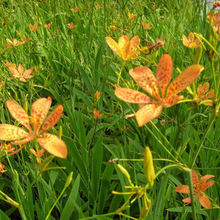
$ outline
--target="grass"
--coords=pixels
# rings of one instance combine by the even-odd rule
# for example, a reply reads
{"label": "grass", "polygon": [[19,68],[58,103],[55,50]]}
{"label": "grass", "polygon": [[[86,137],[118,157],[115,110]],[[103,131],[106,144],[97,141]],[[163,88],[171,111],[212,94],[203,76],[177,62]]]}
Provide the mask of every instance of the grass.
{"label": "grass", "polygon": [[[46,151],[40,165],[36,166],[37,162],[36,157],[29,151],[37,145],[31,142],[15,155],[11,156],[5,151],[1,151],[1,163],[5,165],[6,172],[0,174],[0,219],[62,219],[140,219],[140,213],[145,201],[142,197],[131,203],[135,196],[124,195],[114,195],[111,191],[130,192],[123,187],[129,185],[128,178],[119,171],[117,163],[121,164],[127,171],[133,184],[141,187],[149,186],[143,171],[143,159],[146,145],[150,147],[154,161],[155,174],[162,170],[154,181],[154,185],[146,190],[147,196],[151,203],[149,213],[143,219],[220,219],[219,202],[220,129],[219,114],[219,59],[216,54],[211,58],[207,54],[213,44],[210,40],[210,26],[207,20],[206,4],[199,0],[183,1],[172,1],[166,0],[153,2],[149,0],[113,1],[108,0],[78,1],[70,0],[56,1],[2,0],[0,22],[1,45],[0,82],[4,83],[0,91],[0,118],[1,124],[13,124],[21,127],[17,121],[12,118],[5,104],[8,99],[14,100],[30,114],[32,103],[40,98],[52,97],[52,106],[50,112],[61,103],[64,109],[61,119],[50,131],[64,140],[68,150],[67,158],[52,157]],[[196,86],[208,82],[216,94],[214,106],[195,105],[187,89],[183,92],[185,99],[191,99],[191,102],[185,102],[164,109],[161,115],[139,128],[135,118],[125,119],[124,115],[134,113],[139,109],[138,105],[130,104],[119,99],[114,94],[115,86],[128,87],[142,91],[128,73],[130,69],[140,66],[147,66],[156,74],[157,64],[163,54],[171,54],[174,66],[172,81],[179,75],[178,68],[182,71],[192,64],[197,50],[185,47],[182,42],[182,34],[188,35],[191,31],[200,34],[211,44],[204,43],[207,52],[203,48],[200,63],[205,68],[195,82]],[[140,38],[140,49],[165,36],[164,46],[147,56],[139,52],[138,58],[127,61],[121,70],[123,61],[108,47],[105,37],[111,37],[117,41],[125,33],[130,39],[136,35]],[[189,185],[191,177],[190,172],[194,168],[200,177],[209,174],[214,176],[215,184],[205,192],[211,199],[212,203],[211,209],[204,209],[197,200],[191,205],[185,206],[181,200],[189,196],[175,192],[175,188],[180,185]],[[23,82],[13,77],[6,64],[6,60],[17,65],[22,64],[25,70],[32,68],[34,77]],[[6,48],[6,38],[21,41],[24,36],[32,39],[23,45]],[[144,30],[141,21],[151,24],[152,30]],[[94,118],[94,108],[105,114],[101,117]],[[122,160],[109,165],[108,161],[118,158]],[[137,15],[133,20],[129,19],[128,12]],[[30,24],[38,26],[36,31],[30,30]],[[96,91],[102,92],[99,99],[95,98]],[[71,29],[67,26],[72,22],[76,27]],[[114,25],[117,29],[111,32],[110,25]],[[118,81],[118,74],[120,70],[122,79]],[[219,42],[215,48],[219,54]],[[50,22],[50,28],[43,27]],[[76,12],[69,10],[79,8]],[[130,208],[124,207],[125,202]]]}

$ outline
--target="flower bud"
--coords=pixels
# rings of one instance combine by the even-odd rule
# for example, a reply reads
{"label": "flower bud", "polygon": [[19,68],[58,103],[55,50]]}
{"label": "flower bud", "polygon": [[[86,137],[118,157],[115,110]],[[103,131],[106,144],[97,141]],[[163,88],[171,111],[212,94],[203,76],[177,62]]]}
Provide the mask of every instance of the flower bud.
{"label": "flower bud", "polygon": [[130,174],[128,172],[122,165],[118,164],[117,163],[117,167],[118,167],[120,171],[123,175],[128,181],[130,184],[131,185],[132,185],[130,177]]}
{"label": "flower bud", "polygon": [[150,150],[149,147],[147,147],[145,148],[144,157],[144,171],[146,179],[147,179],[148,183],[150,183],[154,180],[155,176],[155,173],[153,165],[152,155]]}

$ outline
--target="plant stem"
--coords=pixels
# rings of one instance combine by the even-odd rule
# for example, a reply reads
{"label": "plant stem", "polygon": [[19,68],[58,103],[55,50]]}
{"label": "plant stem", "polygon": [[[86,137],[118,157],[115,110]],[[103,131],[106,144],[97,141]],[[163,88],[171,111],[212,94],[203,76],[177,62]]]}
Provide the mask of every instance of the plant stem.
{"label": "plant stem", "polygon": [[214,110],[210,121],[201,139],[197,149],[195,153],[191,163],[189,167],[192,169],[194,165],[200,151],[203,145],[203,143],[211,128],[214,122],[216,116],[217,108],[214,109]]}
{"label": "plant stem", "polygon": [[190,193],[191,203],[192,211],[193,219],[196,220],[197,220],[196,212],[195,207],[193,192],[193,188],[192,177],[192,170],[188,170],[187,173],[189,177],[189,183]]}

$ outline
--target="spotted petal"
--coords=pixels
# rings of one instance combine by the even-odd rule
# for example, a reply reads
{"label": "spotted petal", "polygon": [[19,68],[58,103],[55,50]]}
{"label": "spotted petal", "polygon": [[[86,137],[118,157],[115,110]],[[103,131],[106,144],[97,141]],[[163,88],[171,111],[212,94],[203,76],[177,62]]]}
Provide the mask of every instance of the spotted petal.
{"label": "spotted petal", "polygon": [[170,85],[167,90],[166,100],[170,99],[171,97],[176,95],[177,94],[181,92],[187,87],[192,84],[199,75],[200,73],[204,68],[203,66],[199,65],[192,65],[185,69]]}
{"label": "spotted petal", "polygon": [[198,199],[200,204],[205,208],[210,209],[211,207],[211,203],[208,197],[203,193],[200,194]]}
{"label": "spotted petal", "polygon": [[175,190],[176,192],[188,194],[190,193],[190,190],[188,185],[179,185],[181,186],[177,186]]}
{"label": "spotted petal", "polygon": [[157,82],[159,86],[162,93],[162,97],[164,97],[165,91],[167,87],[171,80],[173,71],[173,65],[172,58],[167,54],[166,54],[162,56],[159,62],[157,67],[156,76]]}
{"label": "spotted petal", "polygon": [[66,158],[67,154],[67,148],[65,142],[60,139],[56,136],[48,133],[44,133],[42,138],[37,138],[38,144],[47,150],[47,151],[55,156],[63,158]]}
{"label": "spotted petal", "polygon": [[41,133],[43,131],[48,130],[54,126],[56,125],[60,118],[62,114],[63,110],[63,106],[61,105],[58,106],[50,113],[46,119],[40,132]]}
{"label": "spotted petal", "polygon": [[21,145],[26,144],[34,139],[35,138],[31,136],[27,136],[25,139],[18,141],[10,142],[14,145]]}
{"label": "spotted petal", "polygon": [[148,97],[148,96],[141,92],[134,90],[126,88],[118,88],[118,86],[115,90],[115,95],[120,99],[127,102],[132,103],[138,103],[136,104],[145,103],[149,103],[153,101],[153,100]]}
{"label": "spotted petal", "polygon": [[27,137],[29,135],[26,131],[21,128],[17,127],[13,125],[7,124],[0,124],[0,140],[9,141],[11,141]]}
{"label": "spotted petal", "polygon": [[138,125],[141,127],[142,126],[153,119],[158,117],[161,114],[162,110],[162,105],[158,105],[160,106],[153,104],[147,104],[135,113],[136,119],[138,123]]}
{"label": "spotted petal", "polygon": [[192,170],[192,181],[193,185],[197,185],[199,183],[199,179],[197,174],[195,170]]}
{"label": "spotted petal", "polygon": [[149,94],[157,99],[159,99],[159,92],[156,78],[153,73],[150,69],[144,66],[140,67],[137,67],[129,71],[130,76]]}
{"label": "spotted petal", "polygon": [[126,59],[128,60],[132,58],[135,58],[135,53],[136,55],[135,51],[137,48],[137,47],[140,43],[140,38],[138,36],[134,36],[130,41],[130,42],[127,55]]}
{"label": "spotted petal", "polygon": [[24,126],[30,131],[31,130],[29,122],[29,117],[27,113],[25,111],[18,103],[13,100],[7,100],[6,103],[7,107],[11,114],[14,119],[15,119]]}
{"label": "spotted petal", "polygon": [[209,83],[207,82],[202,85],[199,85],[197,89],[197,92],[199,96],[204,95],[208,92],[209,88]]}
{"label": "spotted petal", "polygon": [[52,101],[50,97],[46,98],[41,98],[35,101],[32,105],[31,116],[31,120],[34,127],[34,131],[37,132],[42,124],[45,118],[48,113]]}
{"label": "spotted petal", "polygon": [[108,45],[111,49],[112,50],[119,56],[122,58],[123,58],[123,54],[121,49],[116,41],[110,37],[106,37],[106,41]]}
{"label": "spotted petal", "polygon": [[200,178],[200,187],[202,191],[204,191],[209,188],[214,184],[214,181],[208,181],[207,183],[207,180],[214,177],[214,175],[206,175]]}

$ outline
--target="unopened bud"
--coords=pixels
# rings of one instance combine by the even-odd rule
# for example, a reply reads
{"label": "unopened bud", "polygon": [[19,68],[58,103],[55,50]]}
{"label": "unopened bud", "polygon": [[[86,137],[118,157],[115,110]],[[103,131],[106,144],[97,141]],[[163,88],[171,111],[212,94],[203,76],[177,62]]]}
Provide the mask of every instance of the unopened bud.
{"label": "unopened bud", "polygon": [[57,137],[61,139],[62,137],[62,126],[59,126],[57,134]]}
{"label": "unopened bud", "polygon": [[118,164],[117,165],[117,166],[123,175],[128,181],[130,184],[131,185],[132,185],[130,177],[130,174],[128,172],[122,165]]}
{"label": "unopened bud", "polygon": [[155,173],[153,163],[152,155],[150,150],[149,147],[147,147],[145,148],[144,157],[144,170],[145,176],[148,182],[149,183],[150,183],[154,180],[155,176]]}

